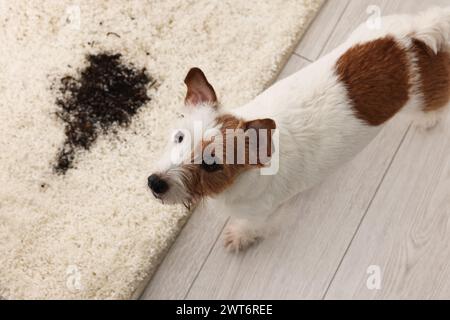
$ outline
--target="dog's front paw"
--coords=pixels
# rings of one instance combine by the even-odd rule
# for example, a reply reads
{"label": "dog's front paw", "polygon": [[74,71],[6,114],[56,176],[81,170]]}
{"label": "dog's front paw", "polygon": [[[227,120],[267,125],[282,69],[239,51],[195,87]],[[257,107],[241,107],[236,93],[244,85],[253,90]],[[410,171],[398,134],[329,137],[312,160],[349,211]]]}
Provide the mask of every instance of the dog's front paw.
{"label": "dog's front paw", "polygon": [[259,239],[259,237],[256,232],[244,224],[242,223],[230,223],[226,228],[224,232],[224,245],[226,249],[232,252],[236,252],[237,253],[246,249],[254,243]]}

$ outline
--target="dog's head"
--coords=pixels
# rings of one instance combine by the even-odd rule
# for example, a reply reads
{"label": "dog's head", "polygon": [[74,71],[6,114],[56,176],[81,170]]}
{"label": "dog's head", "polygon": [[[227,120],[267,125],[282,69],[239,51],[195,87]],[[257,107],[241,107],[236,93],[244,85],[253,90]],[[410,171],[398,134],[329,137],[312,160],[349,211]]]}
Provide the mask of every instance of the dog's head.
{"label": "dog's head", "polygon": [[187,92],[181,118],[171,131],[167,147],[159,163],[157,172],[151,174],[148,180],[148,185],[155,197],[166,203],[181,203],[187,206],[200,200],[205,197],[217,195],[230,187],[239,175],[246,171],[263,167],[269,162],[273,151],[272,142],[272,134],[276,127],[275,122],[270,119],[258,119],[248,121],[220,111],[215,91],[201,70],[197,68],[192,68],[185,78]]}

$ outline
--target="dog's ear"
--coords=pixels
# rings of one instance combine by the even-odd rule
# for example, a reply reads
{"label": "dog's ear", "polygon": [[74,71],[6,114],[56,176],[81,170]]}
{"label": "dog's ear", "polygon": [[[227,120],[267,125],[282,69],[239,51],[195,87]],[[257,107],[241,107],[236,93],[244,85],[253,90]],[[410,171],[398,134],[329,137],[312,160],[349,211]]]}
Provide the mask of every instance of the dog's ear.
{"label": "dog's ear", "polygon": [[192,68],[188,73],[184,81],[187,87],[187,92],[185,100],[186,105],[194,106],[205,103],[215,107],[217,106],[217,97],[213,87],[208,81],[206,77],[202,71],[198,68]]}
{"label": "dog's ear", "polygon": [[274,147],[272,141],[272,137],[274,133],[276,128],[276,124],[274,120],[270,119],[259,119],[255,120],[246,122],[244,128],[246,135],[249,139],[249,157],[253,157],[253,159],[257,159],[257,165],[264,165],[269,162],[271,157],[274,152]]}

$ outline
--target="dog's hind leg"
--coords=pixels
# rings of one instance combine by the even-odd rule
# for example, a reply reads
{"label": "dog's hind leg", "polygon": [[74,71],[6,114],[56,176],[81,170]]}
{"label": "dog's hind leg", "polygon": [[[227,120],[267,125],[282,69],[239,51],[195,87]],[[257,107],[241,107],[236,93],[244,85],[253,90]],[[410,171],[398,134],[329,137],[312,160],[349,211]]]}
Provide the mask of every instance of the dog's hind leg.
{"label": "dog's hind leg", "polygon": [[419,116],[415,124],[424,129],[430,129],[437,125],[440,119],[444,118],[446,112],[449,108],[450,100],[450,8],[443,9],[432,9],[420,15],[416,21],[416,26],[417,30],[413,33],[411,51],[414,57],[415,71],[417,74],[416,81],[417,93],[421,100],[419,108]]}
{"label": "dog's hind leg", "polygon": [[436,54],[427,46],[422,42],[414,39],[413,44],[416,57],[416,62],[418,66],[419,77],[418,93],[421,98],[422,102],[419,108],[419,115],[414,123],[421,129],[428,130],[436,126],[442,118],[443,120],[450,107],[450,50],[447,49]]}

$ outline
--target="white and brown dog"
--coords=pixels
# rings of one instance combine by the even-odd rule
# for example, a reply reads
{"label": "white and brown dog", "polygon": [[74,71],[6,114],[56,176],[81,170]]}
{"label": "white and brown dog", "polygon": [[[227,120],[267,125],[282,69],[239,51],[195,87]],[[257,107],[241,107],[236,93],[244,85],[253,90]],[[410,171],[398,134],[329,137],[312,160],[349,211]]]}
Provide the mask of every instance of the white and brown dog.
{"label": "white and brown dog", "polygon": [[[194,204],[203,199],[210,199],[216,211],[224,211],[234,217],[225,232],[225,245],[232,250],[244,249],[261,236],[269,217],[289,198],[315,185],[343,163],[356,155],[379,133],[385,123],[399,112],[409,111],[419,113],[427,127],[434,126],[450,100],[450,9],[435,8],[418,15],[398,15],[381,18],[381,28],[373,29],[364,24],[357,29],[346,42],[324,57],[295,74],[277,83],[243,107],[227,111],[219,110],[214,90],[200,70],[195,68],[188,73],[185,82],[188,88],[184,109],[184,115],[170,139],[167,153],[162,158],[159,170],[149,177],[149,186],[155,196],[166,203]],[[244,162],[224,161],[223,154],[237,155],[235,142],[240,135],[245,135]],[[269,165],[277,154],[276,174],[261,174],[261,170]],[[254,151],[250,145],[247,134],[251,129],[260,135]],[[221,134],[225,137],[222,143],[224,153],[218,157],[218,147],[211,144]],[[227,139],[229,132],[238,129],[234,139]],[[254,152],[259,154],[253,164],[249,160]],[[268,162],[261,159],[264,154],[269,157]],[[209,154],[209,162],[204,159],[205,154]],[[205,132],[214,132],[206,137]],[[230,145],[224,141],[234,141]],[[271,135],[277,133],[276,139]]]}

